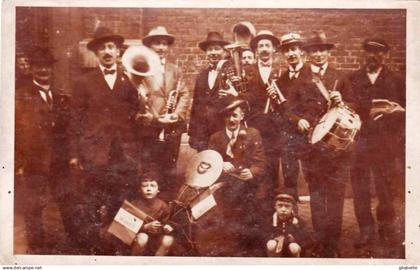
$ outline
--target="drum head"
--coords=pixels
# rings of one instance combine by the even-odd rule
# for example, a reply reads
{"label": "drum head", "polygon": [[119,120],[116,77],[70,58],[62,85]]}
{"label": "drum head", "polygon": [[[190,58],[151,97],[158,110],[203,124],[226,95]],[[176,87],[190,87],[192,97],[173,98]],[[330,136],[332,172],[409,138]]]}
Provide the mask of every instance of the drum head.
{"label": "drum head", "polygon": [[223,159],[221,155],[217,152],[213,150],[207,150],[200,152],[193,156],[189,163],[190,164],[186,172],[186,184],[195,187],[207,187],[211,185],[217,181],[222,172],[223,168]]}
{"label": "drum head", "polygon": [[338,116],[338,107],[333,107],[335,108],[330,109],[321,119],[314,129],[311,136],[310,141],[311,144],[314,144],[318,142],[324,138],[326,134],[330,131],[336,120]]}

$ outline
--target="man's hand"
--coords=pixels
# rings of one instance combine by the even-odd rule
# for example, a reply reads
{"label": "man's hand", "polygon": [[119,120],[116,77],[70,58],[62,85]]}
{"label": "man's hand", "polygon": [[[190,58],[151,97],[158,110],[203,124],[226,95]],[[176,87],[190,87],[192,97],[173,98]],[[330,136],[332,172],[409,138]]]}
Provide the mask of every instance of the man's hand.
{"label": "man's hand", "polygon": [[71,169],[76,170],[82,170],[84,169],[80,162],[78,158],[71,158],[69,162],[69,165]]}
{"label": "man's hand", "polygon": [[17,169],[15,174],[17,175],[15,176],[23,176],[24,174],[24,167],[22,166]]}
{"label": "man's hand", "polygon": [[253,177],[253,175],[249,168],[246,168],[241,171],[239,176],[241,180],[246,180],[244,181],[251,180]]}
{"label": "man's hand", "polygon": [[236,170],[235,169],[235,168],[231,162],[223,162],[223,172],[226,173],[230,173]]}
{"label": "man's hand", "polygon": [[172,226],[168,224],[167,224],[163,226],[163,229],[166,234],[168,234],[172,232],[174,230]]}
{"label": "man's hand", "polygon": [[331,99],[332,104],[331,104],[332,106],[343,105],[342,97],[340,92],[336,91],[331,91],[329,95],[330,101]]}
{"label": "man's hand", "polygon": [[167,114],[163,115],[158,118],[158,122],[162,124],[170,124],[175,123],[179,120],[179,116],[178,115],[173,113],[174,114]]}
{"label": "man's hand", "polygon": [[275,87],[271,86],[273,85],[271,84],[266,88],[267,94],[268,96],[273,99],[277,98],[277,94],[278,95],[276,90]]}
{"label": "man's hand", "polygon": [[154,221],[153,221],[144,225],[143,227],[144,231],[151,233],[158,233],[161,228],[162,228],[162,224],[158,221],[156,220]]}
{"label": "man's hand", "polygon": [[228,79],[227,83],[229,87],[227,90],[221,89],[218,92],[219,97],[225,97],[230,95],[231,96],[237,97],[238,95],[238,94],[237,90],[233,87],[232,82],[231,83]]}
{"label": "man's hand", "polygon": [[303,133],[309,130],[310,126],[309,122],[305,119],[300,119],[298,122],[298,130],[302,133]]}
{"label": "man's hand", "polygon": [[152,123],[153,119],[153,114],[148,111],[144,112],[146,113],[138,113],[136,114],[134,119],[136,123],[137,123],[148,126],[149,125]]}

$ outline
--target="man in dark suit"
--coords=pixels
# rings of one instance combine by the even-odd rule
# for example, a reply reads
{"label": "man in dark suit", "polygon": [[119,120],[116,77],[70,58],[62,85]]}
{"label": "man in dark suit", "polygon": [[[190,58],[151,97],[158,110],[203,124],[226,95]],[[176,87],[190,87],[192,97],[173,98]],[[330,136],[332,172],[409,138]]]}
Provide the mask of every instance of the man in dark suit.
{"label": "man in dark suit", "polygon": [[[374,220],[372,216],[370,186],[370,171],[372,171],[375,183],[376,191],[379,202],[376,213],[380,238],[384,241],[390,254],[402,245],[397,242],[395,221],[396,215],[393,204],[395,197],[393,178],[397,157],[403,160],[404,154],[405,136],[404,131],[405,83],[384,64],[390,47],[383,39],[371,38],[363,41],[363,47],[365,51],[365,66],[351,75],[350,79],[355,98],[356,107],[363,123],[351,170],[351,176],[354,199],[354,207],[360,230],[360,237],[357,241],[355,246],[360,247],[372,244],[375,232]],[[388,100],[388,106],[377,106],[374,100]]]}
{"label": "man in dark suit", "polygon": [[222,35],[217,32],[209,32],[206,40],[199,43],[199,47],[206,52],[207,59],[210,65],[198,74],[195,85],[188,133],[189,137],[189,145],[198,151],[204,150],[208,148],[208,140],[213,133],[223,128],[223,122],[218,113],[223,107],[223,100],[228,96],[237,96],[239,93],[231,88],[227,90],[222,90],[225,78],[222,74],[222,67],[227,61],[223,59],[224,55],[224,51],[223,47],[229,43],[223,40]]}
{"label": "man in dark suit", "polygon": [[190,101],[190,95],[183,79],[182,71],[179,66],[169,62],[167,58],[170,47],[175,41],[174,36],[168,33],[165,27],[159,26],[152,29],[149,33],[143,40],[143,44],[149,47],[159,55],[164,78],[162,86],[157,91],[153,91],[149,97],[149,105],[157,113],[157,117],[154,121],[152,132],[145,140],[147,143],[144,150],[147,148],[150,152],[146,151],[150,157],[147,167],[158,167],[161,174],[161,180],[160,190],[167,191],[176,191],[176,164],[178,157],[182,133],[186,131],[186,119]]}
{"label": "man in dark suit", "polygon": [[[288,69],[287,72],[283,72],[280,77],[276,82],[277,86],[283,94],[287,100],[287,104],[289,108],[293,106],[291,98],[293,90],[300,83],[298,82],[307,80],[311,75],[309,65],[305,65],[303,58],[304,53],[301,47],[303,45],[303,41],[300,35],[296,33],[288,33],[280,37],[280,49],[284,56],[288,65]],[[281,129],[282,134],[280,136],[285,139],[281,152],[281,158],[284,184],[287,193],[292,194],[298,202],[298,195],[297,184],[299,172],[299,153],[299,147],[306,138],[300,133],[298,132],[294,124],[288,121],[284,122],[286,127]]]}
{"label": "man in dark suit", "polygon": [[80,214],[73,195],[77,187],[72,185],[68,178],[68,168],[67,164],[68,152],[68,143],[67,130],[70,117],[69,112],[69,98],[63,91],[52,84],[52,68],[55,60],[49,50],[44,48],[35,48],[30,55],[32,79],[25,82],[16,92],[16,116],[15,145],[16,153],[15,157],[16,177],[22,176],[23,189],[16,189],[16,199],[23,203],[23,208],[29,249],[29,253],[40,254],[47,252],[45,244],[42,216],[43,210],[46,206],[49,187],[59,208],[65,230],[72,242],[77,238],[78,225],[74,217]]}
{"label": "man in dark suit", "polygon": [[[309,189],[310,194],[311,214],[315,237],[317,242],[316,256],[333,257],[339,256],[338,247],[341,230],[346,179],[348,167],[348,153],[343,151],[333,151],[321,143],[313,144],[307,143],[301,147],[304,151],[301,158],[303,170]],[[308,53],[312,77],[300,82],[293,92],[291,97],[292,103],[293,120],[298,131],[308,135],[310,129],[316,126],[321,116],[327,112],[329,108],[342,104],[342,95],[347,102],[351,97],[349,83],[343,79],[343,74],[330,66],[328,62],[330,51],[335,45],[328,42],[325,33],[317,30],[302,47]],[[329,90],[324,93],[318,86],[320,82]]]}
{"label": "man in dark suit", "polygon": [[88,43],[88,49],[94,52],[99,62],[99,66],[92,71],[83,75],[75,82],[73,90],[72,115],[72,130],[70,154],[70,164],[73,168],[83,170],[85,187],[84,188],[84,198],[87,206],[86,235],[87,246],[92,248],[91,244],[99,242],[97,238],[100,225],[100,219],[107,211],[107,216],[113,217],[124,199],[128,199],[135,194],[140,147],[135,121],[139,108],[138,93],[117,63],[120,52],[119,47],[123,44],[124,38],[114,34],[108,29],[100,26],[95,33],[94,39]]}
{"label": "man in dark suit", "polygon": [[266,205],[263,208],[267,215],[262,221],[265,221],[272,212],[272,202],[276,193],[275,189],[278,188],[279,164],[280,151],[282,143],[280,139],[280,129],[283,112],[285,107],[272,85],[279,77],[281,72],[279,64],[273,62],[273,58],[275,51],[279,44],[279,40],[268,30],[262,30],[251,40],[250,45],[251,49],[255,52],[258,57],[258,61],[254,65],[250,65],[245,68],[246,76],[248,80],[248,87],[247,91],[244,95],[250,106],[250,112],[246,120],[247,125],[255,128],[261,133],[264,149],[267,159],[267,166],[266,175],[263,180],[264,184],[260,186],[260,189],[257,196],[261,198],[270,197],[265,200]]}
{"label": "man in dark suit", "polygon": [[[260,135],[256,129],[252,128],[246,128],[243,124],[246,108],[246,101],[232,98],[221,112],[225,123],[225,129],[219,131],[215,133],[210,137],[209,148],[219,152],[223,158],[223,172],[221,179],[225,184],[216,198],[220,202],[219,207],[222,208],[223,220],[220,230],[220,234],[223,235],[226,242],[220,249],[229,252],[220,255],[229,256],[235,255],[240,256],[256,256],[264,254],[264,241],[261,237],[263,233],[258,218],[260,214],[258,210],[262,202],[256,199],[255,195],[263,177],[266,164],[265,156]],[[240,252],[238,253],[228,253],[230,252]]]}

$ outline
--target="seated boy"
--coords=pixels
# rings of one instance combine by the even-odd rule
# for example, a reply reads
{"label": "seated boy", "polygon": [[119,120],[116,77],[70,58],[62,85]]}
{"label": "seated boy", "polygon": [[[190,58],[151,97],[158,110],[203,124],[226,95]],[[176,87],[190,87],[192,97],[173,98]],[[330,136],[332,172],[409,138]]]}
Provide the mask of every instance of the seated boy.
{"label": "seated boy", "polygon": [[159,244],[155,253],[155,256],[164,256],[168,254],[174,242],[174,238],[170,234],[174,229],[168,224],[164,224],[169,214],[169,209],[167,204],[157,197],[159,190],[158,180],[159,178],[157,174],[153,173],[147,173],[142,177],[139,189],[140,198],[132,202],[136,207],[148,215],[134,241],[132,247],[132,255],[143,255],[144,252],[149,243],[153,245]]}
{"label": "seated boy", "polygon": [[296,202],[293,196],[286,194],[278,194],[275,199],[275,205],[274,207],[276,211],[273,216],[272,225],[272,233],[271,238],[267,243],[267,255],[270,257],[301,257],[303,251],[311,246],[313,241],[308,231],[306,230],[304,222],[295,214]]}

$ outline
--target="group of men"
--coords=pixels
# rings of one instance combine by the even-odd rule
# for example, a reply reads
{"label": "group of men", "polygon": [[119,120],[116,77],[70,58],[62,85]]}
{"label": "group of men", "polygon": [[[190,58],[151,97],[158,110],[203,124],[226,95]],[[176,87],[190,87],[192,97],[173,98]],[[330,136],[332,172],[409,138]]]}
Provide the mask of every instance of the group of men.
{"label": "group of men", "polygon": [[[367,38],[362,45],[365,52],[365,65],[358,71],[348,76],[332,67],[328,60],[335,45],[328,41],[324,32],[318,31],[304,41],[298,33],[288,33],[278,38],[269,30],[256,31],[249,22],[241,22],[234,29],[249,30],[246,42],[232,48],[219,32],[211,32],[197,46],[205,52],[209,65],[198,74],[194,85],[188,132],[190,146],[198,151],[214,149],[223,156],[223,176],[228,184],[221,191],[221,206],[229,207],[227,221],[244,225],[228,231],[241,240],[239,256],[260,256],[264,246],[264,223],[269,221],[275,196],[281,187],[298,200],[297,183],[300,165],[309,188],[312,221],[316,243],[313,255],[325,257],[338,257],[347,174],[351,172],[355,211],[360,229],[359,247],[372,244],[376,231],[371,209],[370,174],[372,169],[379,203],[377,213],[379,235],[389,247],[397,247],[392,187],[393,168],[396,158],[402,158],[404,151],[404,115],[401,110],[376,109],[372,114],[372,100],[385,99],[405,107],[405,85],[384,63],[390,47],[383,39]],[[88,47],[97,57],[99,66],[75,81],[70,97],[53,85],[52,65],[56,61],[47,49],[38,48],[29,55],[32,77],[16,88],[16,173],[24,178],[25,197],[29,201],[24,213],[31,253],[43,253],[42,210],[45,206],[44,195],[48,184],[53,190],[67,232],[74,245],[87,249],[81,253],[101,253],[95,244],[100,242],[99,228],[106,217],[114,217],[124,199],[132,199],[138,185],[139,175],[149,170],[159,171],[163,182],[160,186],[169,200],[177,194],[176,167],[182,133],[186,131],[186,121],[192,100],[180,67],[168,62],[167,55],[176,38],[160,25],[143,38],[143,44],[158,55],[162,83],[154,89],[147,81],[155,75],[150,73],[152,56],[145,55],[139,60],[133,57],[131,75],[119,65],[120,53],[125,39],[104,27],[98,28]],[[309,144],[308,136],[329,108],[345,104],[361,116],[362,126],[354,151],[334,151],[322,144]],[[281,51],[287,63],[288,69],[283,71],[274,59],[275,51]],[[321,81],[328,91],[326,98],[313,79]],[[81,184],[68,175],[83,179]],[[283,172],[283,186],[278,182]]]}

